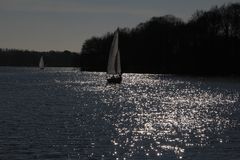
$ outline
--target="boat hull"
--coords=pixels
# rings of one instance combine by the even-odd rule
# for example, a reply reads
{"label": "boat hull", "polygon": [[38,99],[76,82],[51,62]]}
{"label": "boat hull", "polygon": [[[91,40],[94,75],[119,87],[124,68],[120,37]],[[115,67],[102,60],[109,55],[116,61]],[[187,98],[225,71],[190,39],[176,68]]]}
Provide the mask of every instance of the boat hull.
{"label": "boat hull", "polygon": [[111,77],[113,78],[108,78],[107,81],[109,84],[120,84],[122,80],[122,77]]}

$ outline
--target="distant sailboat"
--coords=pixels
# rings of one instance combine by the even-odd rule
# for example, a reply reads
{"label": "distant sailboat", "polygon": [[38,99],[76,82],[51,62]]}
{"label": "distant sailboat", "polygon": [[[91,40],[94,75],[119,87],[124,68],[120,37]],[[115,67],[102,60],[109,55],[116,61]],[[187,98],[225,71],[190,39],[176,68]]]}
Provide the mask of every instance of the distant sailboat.
{"label": "distant sailboat", "polygon": [[120,52],[118,46],[118,29],[114,34],[114,36],[111,47],[109,54],[108,64],[107,69],[107,74],[108,74],[107,78],[107,82],[110,83],[121,83],[122,79],[121,67],[120,56]]}
{"label": "distant sailboat", "polygon": [[39,67],[40,69],[44,69],[44,63],[43,56],[41,56],[39,63]]}

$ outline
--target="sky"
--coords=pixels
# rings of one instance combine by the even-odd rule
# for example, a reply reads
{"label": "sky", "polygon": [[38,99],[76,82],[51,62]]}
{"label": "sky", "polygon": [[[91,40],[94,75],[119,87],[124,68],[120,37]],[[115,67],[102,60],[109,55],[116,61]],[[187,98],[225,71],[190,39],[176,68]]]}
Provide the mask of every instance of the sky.
{"label": "sky", "polygon": [[67,50],[76,52],[80,52],[84,41],[94,36],[101,36],[109,32],[113,32],[118,27],[125,27],[132,28],[136,26],[140,23],[148,20],[152,17],[162,16],[168,14],[174,15],[187,21],[196,10],[207,10],[216,5],[221,5],[236,2],[240,2],[240,0],[0,0],[0,48],[7,48],[24,49],[42,51],[47,51],[51,50],[62,51]]}

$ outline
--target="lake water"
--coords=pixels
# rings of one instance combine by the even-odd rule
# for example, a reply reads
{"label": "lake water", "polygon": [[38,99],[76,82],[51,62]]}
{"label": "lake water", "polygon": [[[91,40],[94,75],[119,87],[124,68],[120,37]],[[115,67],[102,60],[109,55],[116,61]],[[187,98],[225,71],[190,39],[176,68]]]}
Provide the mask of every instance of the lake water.
{"label": "lake water", "polygon": [[119,85],[106,85],[105,73],[82,72],[72,68],[48,68],[44,70],[33,68],[0,67],[0,160],[26,160],[30,159],[45,160],[68,160],[131,159],[172,160],[176,159],[197,160],[207,159],[212,160],[236,160],[240,158],[240,81],[232,78],[195,78],[170,75],[134,74],[123,74],[123,82]]}

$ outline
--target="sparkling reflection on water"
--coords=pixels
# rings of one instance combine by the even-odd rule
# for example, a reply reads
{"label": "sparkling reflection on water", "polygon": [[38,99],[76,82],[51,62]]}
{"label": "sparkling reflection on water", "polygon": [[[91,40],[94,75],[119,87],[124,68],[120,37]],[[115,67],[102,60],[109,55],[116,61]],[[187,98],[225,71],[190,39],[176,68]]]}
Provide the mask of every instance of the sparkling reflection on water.
{"label": "sparkling reflection on water", "polygon": [[[167,153],[171,155],[176,155],[177,158],[182,159],[186,148],[197,147],[203,147],[209,145],[213,141],[218,141],[220,144],[229,139],[220,137],[225,128],[234,127],[237,125],[235,121],[231,121],[230,117],[233,111],[239,108],[234,105],[238,100],[239,94],[230,92],[226,90],[220,91],[209,88],[205,88],[199,83],[192,84],[190,81],[176,79],[172,77],[157,76],[151,75],[135,75],[128,76],[131,77],[126,80],[124,84],[118,87],[114,86],[106,87],[103,91],[102,98],[103,102],[119,111],[105,116],[106,121],[114,122],[115,129],[118,134],[112,140],[116,151],[112,154],[117,157],[124,155],[127,157],[133,157],[137,155],[148,157],[162,156]],[[117,152],[123,150],[122,154]]]}
{"label": "sparkling reflection on water", "polygon": [[17,70],[13,69],[4,73],[1,68],[0,93],[1,97],[0,102],[0,121],[1,125],[0,136],[0,159],[205,159],[235,159],[240,156],[240,137],[239,104],[240,82],[229,79],[211,79],[180,77],[169,75],[131,74],[124,74],[122,85],[106,85],[105,73],[96,73],[80,72],[69,69],[49,69],[39,73],[36,69]]}

